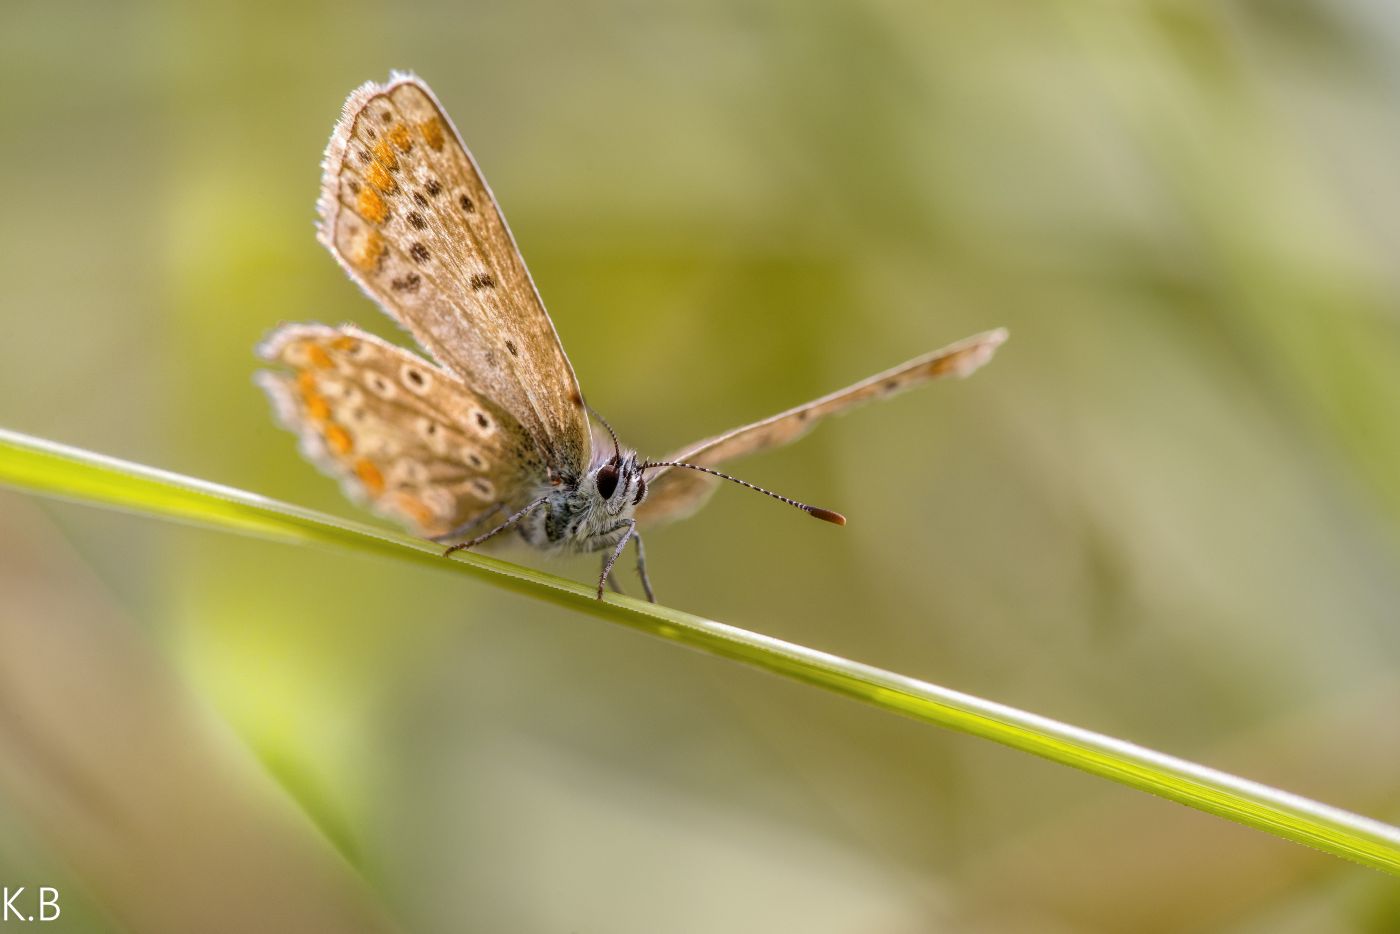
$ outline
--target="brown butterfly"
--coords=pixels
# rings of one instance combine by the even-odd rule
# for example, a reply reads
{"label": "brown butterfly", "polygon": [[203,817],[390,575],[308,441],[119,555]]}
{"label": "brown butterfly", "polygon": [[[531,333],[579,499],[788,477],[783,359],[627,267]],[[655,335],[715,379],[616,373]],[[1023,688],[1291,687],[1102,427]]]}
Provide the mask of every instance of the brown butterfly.
{"label": "brown butterfly", "polygon": [[798,502],[717,471],[729,459],[793,442],[823,418],[945,375],[966,376],[987,362],[1008,334],[1000,329],[971,337],[796,408],[681,449],[660,461],[641,460],[584,401],[576,377],[495,200],[461,138],[427,86],[413,75],[394,74],[387,84],[366,83],[349,96],[324,156],[319,238],[358,284],[432,356],[434,362],[348,325],[290,324],[277,329],[258,349],[264,358],[292,368],[257,375],[284,425],[300,436],[302,451],[357,499],[435,541],[461,540],[445,553],[472,547],[514,527],[528,544],[548,552],[604,552],[598,598],[628,540],[636,540],[639,573],[646,596],[654,601],[638,527],[687,516],[703,504],[720,479],[735,482],[839,525],[846,519],[837,513]]}

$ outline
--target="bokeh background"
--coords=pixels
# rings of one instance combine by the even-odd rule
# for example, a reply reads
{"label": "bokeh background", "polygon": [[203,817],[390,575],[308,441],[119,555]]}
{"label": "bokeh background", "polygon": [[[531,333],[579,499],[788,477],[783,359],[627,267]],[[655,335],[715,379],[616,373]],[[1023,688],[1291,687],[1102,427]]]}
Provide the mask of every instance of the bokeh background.
{"label": "bokeh background", "polygon": [[[842,531],[730,488],[695,518],[648,536],[654,582],[666,603],[1126,738],[1377,817],[1400,819],[1400,574],[1400,8],[1381,2],[845,2],[184,3],[9,0],[0,8],[0,271],[4,285],[0,425],[345,515],[356,511],[298,455],[252,384],[254,343],[282,320],[352,321],[390,336],[394,330],[313,240],[319,156],[345,94],[402,67],[430,80],[494,186],[591,401],[649,455],[783,408],[970,333],[1005,324],[1013,340],[974,380],[930,387],[828,424],[796,447],[735,465],[742,477],[849,514]],[[1,494],[0,518],[0,883],[58,886],[65,929],[523,931],[1389,931],[1400,928],[1400,894],[1382,875],[1003,748],[924,726],[449,575]],[[595,572],[590,559],[554,566],[579,580]]]}

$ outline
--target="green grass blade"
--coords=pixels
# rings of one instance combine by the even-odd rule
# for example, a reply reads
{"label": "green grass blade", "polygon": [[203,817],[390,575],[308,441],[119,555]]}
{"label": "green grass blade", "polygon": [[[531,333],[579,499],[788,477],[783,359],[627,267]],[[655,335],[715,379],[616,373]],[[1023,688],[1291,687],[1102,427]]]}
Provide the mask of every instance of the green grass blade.
{"label": "green grass blade", "polygon": [[441,558],[439,545],[337,519],[252,494],[67,447],[0,429],[0,483],[29,492],[287,542],[326,545],[468,574],[506,588],[862,700],[874,706],[998,742],[1400,876],[1400,828],[1383,823],[1138,746],[918,680],[667,608],[611,594],[605,603],[595,600],[593,587],[476,554],[463,554],[451,561]]}

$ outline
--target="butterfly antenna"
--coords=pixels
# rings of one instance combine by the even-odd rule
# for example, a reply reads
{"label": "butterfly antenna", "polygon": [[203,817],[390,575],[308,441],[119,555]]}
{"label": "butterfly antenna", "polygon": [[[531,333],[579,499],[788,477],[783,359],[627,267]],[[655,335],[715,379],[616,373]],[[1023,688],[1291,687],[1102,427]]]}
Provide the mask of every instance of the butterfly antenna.
{"label": "butterfly antenna", "polygon": [[844,526],[846,522],[845,516],[837,512],[805,504],[735,477],[707,467],[681,462],[647,462],[640,465],[641,469],[664,467],[679,467],[699,471],[735,483],[773,498],[804,511],[817,518],[835,524]]}
{"label": "butterfly antenna", "polygon": [[621,461],[620,443],[617,434],[608,421],[599,414],[591,405],[587,405],[587,409],[590,414],[605,427],[612,439],[615,449],[615,455],[617,460]]}

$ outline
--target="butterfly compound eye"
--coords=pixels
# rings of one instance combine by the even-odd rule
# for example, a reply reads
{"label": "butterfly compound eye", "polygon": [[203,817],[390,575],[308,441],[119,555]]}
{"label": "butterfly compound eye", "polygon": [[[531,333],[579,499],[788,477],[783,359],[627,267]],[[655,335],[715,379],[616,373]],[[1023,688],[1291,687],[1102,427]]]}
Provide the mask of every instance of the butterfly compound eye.
{"label": "butterfly compound eye", "polygon": [[619,477],[618,468],[609,464],[599,469],[596,476],[596,483],[598,491],[605,500],[611,498],[616,491]]}

